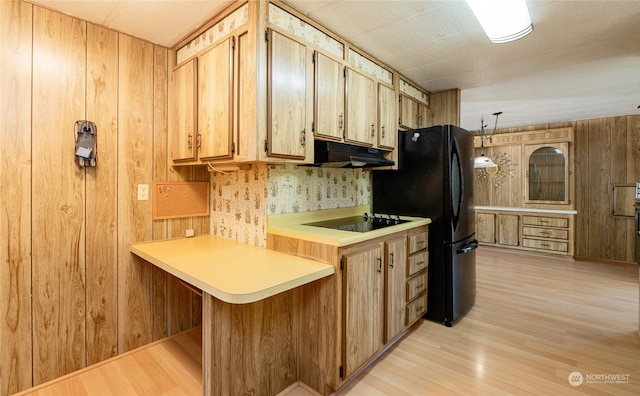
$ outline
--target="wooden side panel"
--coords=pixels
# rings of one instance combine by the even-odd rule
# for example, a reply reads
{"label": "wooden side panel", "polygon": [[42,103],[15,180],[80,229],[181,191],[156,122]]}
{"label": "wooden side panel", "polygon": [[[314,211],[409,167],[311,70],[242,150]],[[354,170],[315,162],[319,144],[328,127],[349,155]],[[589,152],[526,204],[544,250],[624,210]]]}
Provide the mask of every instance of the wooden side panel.
{"label": "wooden side panel", "polygon": [[32,385],[31,315],[31,161],[31,117],[32,5],[19,1],[1,1],[0,6],[0,83],[3,98],[0,102],[0,204],[1,219],[0,226],[0,304],[0,395],[12,394]]}
{"label": "wooden side panel", "polygon": [[430,107],[434,116],[433,125],[444,125],[449,124],[460,126],[460,89],[454,89],[452,90],[444,91],[430,94],[429,104],[430,102]]}
{"label": "wooden side panel", "polygon": [[119,39],[119,106],[118,127],[119,131],[118,148],[118,316],[118,341],[120,353],[127,351],[152,341],[152,269],[150,264],[139,259],[130,253],[128,249],[131,243],[152,239],[151,201],[137,201],[137,184],[149,184],[152,179],[153,159],[153,71],[154,53],[152,44],[120,34]]}
{"label": "wooden side panel", "polygon": [[475,170],[474,191],[474,201],[476,205],[520,207],[523,205],[523,194],[522,183],[523,173],[521,161],[521,146],[498,146],[496,147],[486,147],[482,150],[478,148],[475,149],[475,155],[479,156],[481,152],[493,160],[497,162],[499,166],[498,173],[494,174],[489,174],[482,170]]}
{"label": "wooden side panel", "polygon": [[203,362],[205,395],[233,395],[256,394],[273,395],[277,394],[296,381],[295,335],[293,329],[293,308],[296,298],[294,289],[255,303],[240,305],[227,304],[205,293],[203,297]]}
{"label": "wooden side panel", "polygon": [[87,119],[96,123],[97,132],[97,167],[86,169],[86,222],[87,264],[86,268],[87,302],[87,364],[93,364],[116,355],[117,351],[117,243],[117,144],[118,135],[117,122],[118,96],[118,33],[93,24],[87,24]]}
{"label": "wooden side panel", "polygon": [[609,119],[595,119],[589,121],[589,176],[590,180],[589,191],[589,257],[612,259],[611,248],[611,224],[609,220],[611,215],[611,209],[608,205],[611,201],[610,173],[611,161],[611,146],[612,124]]}
{"label": "wooden side panel", "polygon": [[32,153],[33,178],[32,183],[32,246],[33,350],[34,358],[33,367],[34,385],[85,366],[85,249],[84,218],[85,170],[77,165],[75,158],[75,121],[85,119],[86,24],[76,19],[38,7],[34,8],[33,56]]}
{"label": "wooden side panel", "polygon": [[587,121],[580,121],[576,123],[575,134],[575,145],[574,149],[575,157],[575,167],[576,171],[574,176],[575,186],[575,208],[577,212],[575,226],[575,252],[576,256],[585,257],[589,257],[589,184],[590,180],[589,176],[590,172],[589,153],[589,126]]}
{"label": "wooden side panel", "polygon": [[[295,317],[299,322],[298,326],[301,336],[297,347],[299,359],[298,366],[298,380],[313,388],[320,393],[326,395],[340,386],[339,369],[341,362],[340,348],[341,330],[341,316],[336,302],[341,301],[341,277],[336,275],[327,277],[307,285],[299,290],[299,314]],[[267,234],[267,248],[319,261],[339,267],[338,256],[338,247]]]}
{"label": "wooden side panel", "polygon": [[[609,177],[610,200],[609,206],[611,211],[609,217],[611,224],[611,259],[619,261],[624,261],[628,260],[633,262],[633,255],[629,256],[629,243],[634,241],[633,237],[628,237],[629,224],[634,222],[634,218],[628,219],[618,218],[614,217],[614,193],[613,188],[614,184],[625,183],[627,176],[627,126],[626,117],[616,117],[610,119],[612,124],[610,179]],[[633,213],[631,206],[630,211]]]}

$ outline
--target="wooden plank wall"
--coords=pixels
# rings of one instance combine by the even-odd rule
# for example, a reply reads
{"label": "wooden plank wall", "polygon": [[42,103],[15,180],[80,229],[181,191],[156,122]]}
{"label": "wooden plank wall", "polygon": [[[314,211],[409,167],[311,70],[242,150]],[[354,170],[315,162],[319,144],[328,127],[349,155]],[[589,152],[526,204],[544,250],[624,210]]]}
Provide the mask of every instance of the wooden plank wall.
{"label": "wooden plank wall", "polygon": [[634,183],[640,180],[640,116],[634,115],[577,121],[576,126],[576,208],[578,212],[576,224],[576,256],[615,261],[634,262],[634,217],[613,216],[613,185],[618,184]]}
{"label": "wooden plank wall", "polygon": [[[194,228],[197,233],[209,233],[209,217],[152,221],[150,201],[137,201],[137,184],[150,184],[154,180],[210,180],[206,169],[172,169],[167,156],[168,77],[175,62],[169,49],[21,1],[1,1],[0,6],[0,35],[2,100],[0,104],[0,167],[1,193],[0,304],[0,396],[11,394],[198,324],[201,317],[201,299],[164,272],[134,257],[127,249],[132,242],[184,235],[185,229]],[[89,119],[97,124],[97,168],[80,168],[74,160],[75,121]]]}
{"label": "wooden plank wall", "polygon": [[[575,207],[577,211],[576,219],[575,250],[576,257],[625,262],[634,262],[634,217],[613,216],[613,186],[619,184],[628,184],[640,181],[640,116],[636,115],[623,116],[548,124],[499,129],[495,133],[509,133],[559,128],[573,126],[575,131],[574,143],[575,157]],[[504,185],[494,191],[478,182],[474,192],[475,205],[498,206],[519,206],[512,202],[512,197],[521,195],[521,168],[518,167],[517,176],[514,176],[511,187]],[[488,155],[496,155],[489,149],[485,149]]]}

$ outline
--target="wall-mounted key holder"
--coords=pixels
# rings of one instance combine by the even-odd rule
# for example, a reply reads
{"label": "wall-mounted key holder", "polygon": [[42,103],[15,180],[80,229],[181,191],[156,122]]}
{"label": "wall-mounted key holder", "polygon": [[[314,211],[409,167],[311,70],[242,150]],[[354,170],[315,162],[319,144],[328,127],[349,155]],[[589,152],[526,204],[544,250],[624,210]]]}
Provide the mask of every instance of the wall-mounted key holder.
{"label": "wall-mounted key holder", "polygon": [[75,154],[78,164],[83,167],[89,166],[94,167],[96,166],[96,135],[97,129],[95,123],[85,120],[80,120],[75,122],[76,139]]}

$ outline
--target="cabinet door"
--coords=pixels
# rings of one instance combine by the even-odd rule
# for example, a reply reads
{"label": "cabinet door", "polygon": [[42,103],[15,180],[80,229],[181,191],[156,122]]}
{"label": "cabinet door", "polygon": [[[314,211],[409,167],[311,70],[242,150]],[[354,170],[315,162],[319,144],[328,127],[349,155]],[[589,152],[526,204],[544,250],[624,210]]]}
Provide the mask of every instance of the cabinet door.
{"label": "cabinet door", "polygon": [[499,222],[499,227],[498,242],[500,245],[511,246],[519,246],[519,215],[509,214],[498,214]]}
{"label": "cabinet door", "polygon": [[368,145],[373,146],[375,142],[377,110],[376,101],[376,84],[373,80],[362,74],[352,69],[347,68],[346,108],[347,116],[345,130],[345,140]]}
{"label": "cabinet door", "polygon": [[386,289],[387,287],[386,300],[387,313],[386,320],[386,331],[385,342],[390,341],[402,331],[405,327],[406,289],[407,257],[407,240],[405,236],[402,236],[386,242],[385,244]]}
{"label": "cabinet door", "polygon": [[300,159],[305,159],[306,119],[306,99],[307,95],[306,86],[306,46],[286,36],[269,29],[268,48],[268,97],[267,110],[268,114],[267,151],[268,156],[287,158]]}
{"label": "cabinet door", "polygon": [[343,137],[344,119],[344,93],[345,89],[344,66],[338,62],[316,51],[314,57],[314,135],[326,137],[335,140],[341,140]]}
{"label": "cabinet door", "polygon": [[546,144],[524,145],[525,171],[525,203],[556,204],[570,204],[570,171],[569,142],[559,142]]}
{"label": "cabinet door", "polygon": [[378,147],[384,148],[395,149],[396,147],[398,125],[396,116],[397,102],[395,90],[384,85],[378,84],[379,103],[378,116],[379,116],[378,123],[379,127],[378,132]]}
{"label": "cabinet door", "polygon": [[232,107],[233,99],[233,48],[232,39],[228,39],[210,49],[199,57],[198,66],[198,158],[203,159],[221,159],[232,158],[233,130],[233,111]]}
{"label": "cabinet door", "polygon": [[197,62],[194,58],[175,69],[171,76],[171,103],[169,116],[170,120],[169,142],[170,158],[175,162],[188,161],[196,159],[196,153],[195,141],[197,133],[196,128],[196,115],[197,87],[196,72]]}
{"label": "cabinet door", "polygon": [[484,243],[494,244],[497,242],[496,235],[496,214],[492,213],[484,213],[478,212],[476,218],[477,216],[476,230],[477,238],[479,242]]}
{"label": "cabinet door", "polygon": [[424,128],[432,125],[432,119],[430,109],[427,105],[423,104],[424,103],[416,102],[417,116],[417,128]]}
{"label": "cabinet door", "polygon": [[350,375],[363,365],[371,357],[383,347],[383,313],[384,309],[383,282],[384,276],[381,249],[379,243],[369,248],[344,255],[343,286],[343,296],[344,334],[343,351],[346,377]]}
{"label": "cabinet door", "polygon": [[400,94],[400,126],[407,129],[416,129],[418,125],[417,113],[418,114],[417,102],[410,98]]}

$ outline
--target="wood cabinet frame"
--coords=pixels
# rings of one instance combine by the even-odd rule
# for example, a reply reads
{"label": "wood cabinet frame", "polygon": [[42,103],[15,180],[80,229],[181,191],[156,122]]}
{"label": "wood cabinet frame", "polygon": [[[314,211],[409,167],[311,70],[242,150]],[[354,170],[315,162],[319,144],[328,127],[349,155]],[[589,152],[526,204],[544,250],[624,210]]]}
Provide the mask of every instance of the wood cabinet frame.
{"label": "wood cabinet frame", "polygon": [[[501,133],[490,136],[484,139],[485,152],[495,148],[507,153],[512,157],[506,159],[520,167],[520,182],[516,185],[504,184],[511,190],[500,190],[500,193],[518,197],[513,206],[521,208],[573,210],[576,202],[573,198],[575,194],[574,149],[574,131],[573,127],[560,128],[512,133]],[[528,156],[534,148],[543,146],[560,147],[565,152],[565,173],[566,187],[565,200],[560,202],[548,201],[529,200],[526,195],[528,190],[527,165]],[[496,202],[490,195],[489,202],[483,202],[476,198],[476,204],[483,206],[507,206]],[[481,145],[480,137],[476,135],[474,145],[478,156]],[[476,179],[476,183],[482,183],[486,181]]]}

